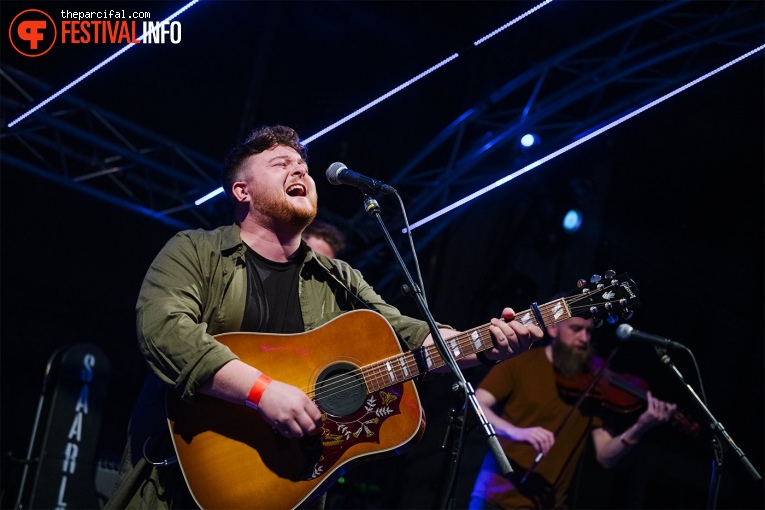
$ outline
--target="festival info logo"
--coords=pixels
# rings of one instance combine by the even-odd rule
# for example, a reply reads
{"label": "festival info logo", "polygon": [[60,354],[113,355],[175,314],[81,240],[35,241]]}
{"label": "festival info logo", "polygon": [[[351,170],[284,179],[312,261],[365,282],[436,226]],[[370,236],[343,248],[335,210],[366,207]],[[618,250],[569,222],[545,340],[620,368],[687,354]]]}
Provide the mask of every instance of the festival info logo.
{"label": "festival info logo", "polygon": [[56,26],[52,18],[44,12],[36,9],[28,9],[18,14],[12,21],[10,25],[9,32],[10,41],[16,51],[25,56],[30,57],[38,57],[48,52],[56,42],[57,34]]}
{"label": "festival info logo", "polygon": [[180,21],[149,21],[152,13],[145,11],[127,12],[123,9],[113,9],[93,11],[71,11],[64,9],[60,11],[61,20],[58,28],[52,18],[45,12],[35,9],[28,9],[18,14],[10,24],[9,33],[11,43],[18,53],[28,57],[38,57],[48,52],[56,42],[59,34],[58,42],[63,45],[124,44],[180,44],[182,35],[181,25]]}

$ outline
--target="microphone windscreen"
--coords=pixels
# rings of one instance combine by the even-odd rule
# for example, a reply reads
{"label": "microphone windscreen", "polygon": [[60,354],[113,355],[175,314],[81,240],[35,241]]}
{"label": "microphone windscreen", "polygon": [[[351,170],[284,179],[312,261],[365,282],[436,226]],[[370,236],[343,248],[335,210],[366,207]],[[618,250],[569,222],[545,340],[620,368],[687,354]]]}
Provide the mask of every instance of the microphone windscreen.
{"label": "microphone windscreen", "polygon": [[328,168],[325,173],[327,179],[330,183],[334,185],[338,185],[342,184],[338,179],[339,173],[343,170],[347,168],[342,162],[336,162],[331,164]]}
{"label": "microphone windscreen", "polygon": [[633,329],[629,324],[621,324],[616,331],[616,335],[619,339],[623,340],[627,340],[629,339]]}

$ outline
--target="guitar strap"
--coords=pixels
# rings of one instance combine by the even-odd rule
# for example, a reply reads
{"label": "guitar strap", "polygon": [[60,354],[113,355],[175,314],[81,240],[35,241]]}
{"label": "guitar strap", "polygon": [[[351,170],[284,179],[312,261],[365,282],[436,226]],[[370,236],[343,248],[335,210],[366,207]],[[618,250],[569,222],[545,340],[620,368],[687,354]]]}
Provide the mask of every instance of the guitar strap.
{"label": "guitar strap", "polygon": [[[345,293],[359,303],[365,308],[374,311],[381,315],[383,314],[372,305],[361,298],[349,288],[349,286],[339,278],[339,275],[333,274],[338,270],[333,266],[326,266],[317,258],[319,264],[324,270],[333,282],[339,286]],[[427,370],[427,365],[421,357],[417,356],[416,360],[420,373],[416,380],[421,380],[429,373]],[[406,347],[406,343],[396,331],[395,335],[401,345]]]}
{"label": "guitar strap", "polygon": [[335,274],[336,270],[335,266],[325,266],[323,262],[317,257],[316,259],[320,266],[330,278],[331,281],[335,283],[350,297],[367,309],[375,311],[379,313],[379,310],[376,309],[370,304],[361,298],[354,292],[350,289],[348,285],[344,282]]}

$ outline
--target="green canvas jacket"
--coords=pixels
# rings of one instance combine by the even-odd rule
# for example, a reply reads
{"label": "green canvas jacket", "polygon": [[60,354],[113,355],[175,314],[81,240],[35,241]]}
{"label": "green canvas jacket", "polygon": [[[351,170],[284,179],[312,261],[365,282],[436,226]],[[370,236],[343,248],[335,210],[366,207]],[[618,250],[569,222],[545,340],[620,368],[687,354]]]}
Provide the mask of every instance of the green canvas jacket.
{"label": "green canvas jacket", "polygon": [[[177,464],[165,462],[173,453],[164,407],[164,391],[170,386],[185,401],[192,402],[200,386],[222,366],[237,357],[229,348],[215,340],[214,334],[239,331],[243,320],[247,287],[245,256],[246,246],[241,239],[239,225],[230,225],[211,230],[190,230],[179,232],[164,246],[147,271],[137,302],[138,346],[151,369],[133,412],[128,432],[129,436],[116,486],[107,508],[167,508],[170,500],[182,501],[187,489]],[[308,252],[300,270],[299,297],[306,332],[316,328],[350,309],[363,307],[359,301],[349,298],[348,294],[329,274],[333,275],[362,300],[385,317],[405,347],[412,349],[421,346],[429,331],[427,323],[402,315],[399,310],[385,302],[363,278],[361,273],[345,262],[315,253],[306,246]]]}

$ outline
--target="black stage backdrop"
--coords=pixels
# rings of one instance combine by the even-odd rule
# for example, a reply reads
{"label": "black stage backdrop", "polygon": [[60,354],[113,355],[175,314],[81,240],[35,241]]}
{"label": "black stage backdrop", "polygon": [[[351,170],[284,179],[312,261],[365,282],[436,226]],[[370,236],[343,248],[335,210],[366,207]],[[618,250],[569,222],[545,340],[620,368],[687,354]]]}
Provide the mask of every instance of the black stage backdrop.
{"label": "black stage backdrop", "polygon": [[[756,57],[705,81],[445,218],[449,225],[419,254],[433,316],[460,329],[482,324],[507,304],[523,310],[533,301],[543,302],[559,291],[573,290],[576,280],[611,269],[629,273],[640,289],[642,305],[629,322],[633,327],[684,343],[693,354],[672,352],[672,360],[697,392],[702,388],[708,407],[759,472],[763,473],[763,386],[763,279],[763,198],[764,152],[763,61]],[[57,348],[86,341],[100,346],[112,363],[112,377],[98,449],[103,458],[119,457],[125,441],[128,417],[146,369],[135,342],[134,305],[146,267],[176,229],[9,167],[0,172],[2,236],[1,386],[3,507],[12,505],[20,469],[8,456],[26,454],[47,360]],[[616,341],[612,324],[596,331],[596,345],[603,354],[618,346],[615,366],[645,378],[659,398],[678,402],[705,429],[694,439],[668,427],[656,430],[615,471],[600,470],[589,453],[583,461],[574,492],[575,508],[706,508],[713,457],[707,419],[649,345]],[[442,448],[450,409],[463,405],[451,391],[451,375],[418,384],[428,423],[426,437],[411,451],[396,458],[369,463],[347,473],[344,483],[331,490],[328,508],[432,508],[442,506],[452,459]],[[717,508],[765,507],[762,481],[755,482],[732,450],[726,448]],[[585,225],[576,236],[564,236],[541,220],[547,207],[565,200],[573,180],[585,188]],[[464,507],[485,447],[471,417],[454,487],[457,508]],[[389,297],[407,313],[418,313],[406,298]],[[350,189],[341,210],[352,209],[359,194]],[[468,380],[477,385],[485,369],[467,371]],[[322,154],[319,171],[338,157]],[[217,130],[210,124],[197,126],[197,130]]]}

